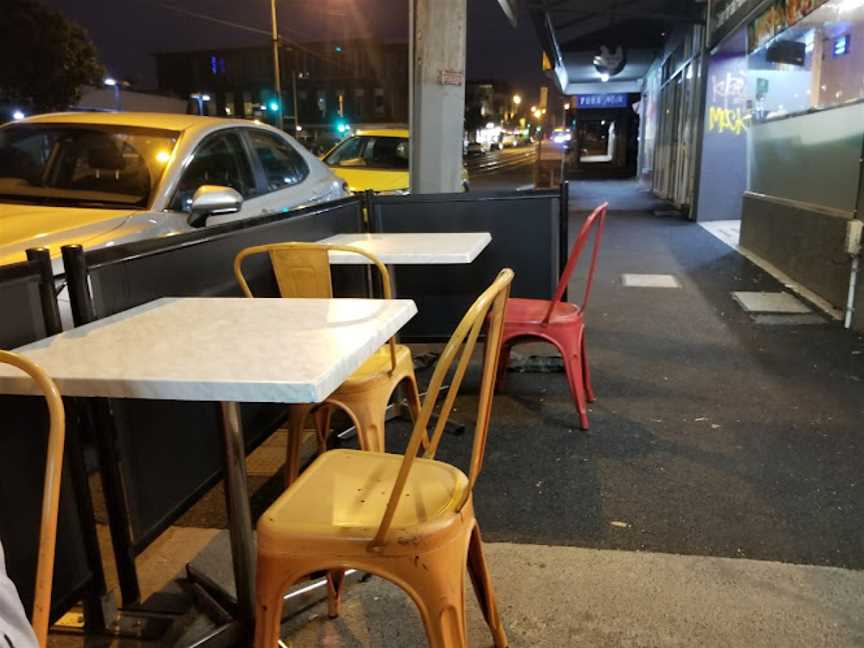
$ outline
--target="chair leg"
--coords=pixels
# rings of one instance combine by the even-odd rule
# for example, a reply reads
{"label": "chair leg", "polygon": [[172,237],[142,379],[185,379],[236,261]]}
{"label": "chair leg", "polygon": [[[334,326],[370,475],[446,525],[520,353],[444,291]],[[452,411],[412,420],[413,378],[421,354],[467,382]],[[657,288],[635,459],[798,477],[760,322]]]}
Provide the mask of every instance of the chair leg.
{"label": "chair leg", "polygon": [[[408,402],[408,406],[412,422],[416,422],[419,417],[421,406],[422,408],[419,390],[414,374],[410,374],[405,377],[401,384],[406,385],[405,394]],[[428,436],[428,430],[422,439],[418,452],[422,455],[428,447],[430,442]]]}
{"label": "chair leg", "polygon": [[499,616],[490,573],[485,559],[479,526],[475,526],[472,532],[468,551],[467,566],[482,612],[492,634],[495,648],[506,648],[509,644]]}
{"label": "chair leg", "polygon": [[339,616],[341,608],[341,595],[345,579],[345,570],[330,570],[327,575],[328,607],[328,614],[329,618],[334,619]]}
{"label": "chair leg", "polygon": [[422,405],[418,386],[416,381],[416,377],[412,374],[407,376],[403,379],[401,384],[405,386],[404,390],[412,422],[415,422],[419,416]]}
{"label": "chair leg", "polygon": [[316,429],[316,433],[318,444],[318,453],[321,454],[327,451],[327,440],[331,427],[332,407],[324,403],[314,414]]}
{"label": "chair leg", "polygon": [[419,599],[417,602],[425,627],[429,648],[467,648],[465,614],[464,585],[464,553],[456,563],[452,560],[456,555],[450,556],[442,562],[430,560],[426,566],[429,571],[415,572],[419,578],[411,584]]}
{"label": "chair leg", "polygon": [[564,348],[562,351],[563,360],[568,381],[572,395],[575,400],[579,414],[581,430],[589,430],[589,422],[587,414],[587,405],[585,392],[583,384],[582,368],[579,354]]}
{"label": "chair leg", "polygon": [[280,637],[281,623],[283,608],[283,593],[305,575],[306,571],[287,572],[286,567],[281,559],[270,559],[259,554],[257,564],[256,592],[255,635],[255,648],[276,648]]}
{"label": "chair leg", "polygon": [[586,394],[588,403],[592,403],[596,401],[596,397],[592,387],[589,364],[586,349],[585,338],[584,333],[581,339],[581,350],[580,350],[582,370]]}
{"label": "chair leg", "polygon": [[289,413],[285,428],[287,431],[287,448],[285,470],[285,487],[287,488],[299,476],[300,452],[300,448],[303,436],[305,423],[309,411],[309,407],[304,405],[291,405],[288,409]]}
{"label": "chair leg", "polygon": [[382,392],[374,394],[366,392],[348,395],[340,394],[338,399],[329,400],[346,411],[357,429],[358,438],[362,451],[385,452],[385,443],[384,436],[387,404],[390,394]]}

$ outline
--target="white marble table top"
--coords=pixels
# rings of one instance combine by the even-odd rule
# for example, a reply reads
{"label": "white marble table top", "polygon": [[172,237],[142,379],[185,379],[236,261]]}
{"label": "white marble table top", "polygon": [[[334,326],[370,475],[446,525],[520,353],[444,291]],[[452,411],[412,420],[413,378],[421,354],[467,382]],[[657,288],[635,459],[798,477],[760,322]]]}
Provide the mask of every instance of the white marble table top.
{"label": "white marble table top", "polygon": [[[63,395],[180,400],[310,403],[323,400],[418,311],[412,300],[332,299],[164,298],[17,349],[46,369]],[[9,365],[0,365],[0,393],[15,394],[34,393],[32,382]]]}
{"label": "white marble table top", "polygon": [[[375,255],[385,264],[391,265],[406,264],[467,264],[473,262],[491,241],[491,235],[487,232],[456,232],[452,233],[392,233],[370,234],[342,234],[323,239],[318,243],[354,246]],[[330,252],[330,260],[332,264],[363,264],[368,262],[365,258],[355,254],[340,252]]]}

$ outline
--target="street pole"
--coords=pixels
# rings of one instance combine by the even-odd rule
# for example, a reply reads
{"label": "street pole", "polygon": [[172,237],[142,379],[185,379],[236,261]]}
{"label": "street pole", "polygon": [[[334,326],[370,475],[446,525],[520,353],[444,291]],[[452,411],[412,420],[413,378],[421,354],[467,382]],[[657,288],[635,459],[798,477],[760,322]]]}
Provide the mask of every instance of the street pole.
{"label": "street pole", "polygon": [[410,187],[413,193],[443,193],[462,191],[462,146],[464,127],[466,48],[467,0],[411,0],[410,10],[411,30],[411,106],[410,137],[411,144]]}
{"label": "street pole", "polygon": [[[292,75],[292,93],[293,103],[294,125],[294,134],[295,138],[300,130],[299,115],[297,89],[297,73],[295,69]],[[297,57],[295,52],[295,63]]]}
{"label": "street pole", "polygon": [[278,106],[276,117],[276,127],[282,129],[283,127],[283,117],[281,80],[279,54],[279,46],[276,7],[276,0],[271,0],[272,43],[273,51],[274,73],[274,83]]}

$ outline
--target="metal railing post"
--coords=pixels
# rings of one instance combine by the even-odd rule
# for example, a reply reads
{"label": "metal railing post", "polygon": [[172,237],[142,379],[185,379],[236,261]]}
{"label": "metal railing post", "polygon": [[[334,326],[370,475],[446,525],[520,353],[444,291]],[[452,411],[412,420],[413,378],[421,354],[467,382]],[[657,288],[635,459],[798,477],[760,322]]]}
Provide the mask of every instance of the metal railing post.
{"label": "metal railing post", "polygon": [[89,288],[88,271],[82,245],[65,245],[61,249],[67,285],[69,293],[73,319],[76,326],[86,324],[96,319],[92,298]]}
{"label": "metal railing post", "polygon": [[[569,254],[569,181],[563,180],[560,185],[559,247],[559,276],[562,274],[566,266]],[[563,302],[567,300],[568,291],[566,288],[562,297]]]}
{"label": "metal railing post", "polygon": [[26,251],[27,260],[36,263],[40,276],[39,292],[47,336],[51,336],[62,332],[62,324],[55,289],[53,269],[49,249],[43,248],[31,248]]}

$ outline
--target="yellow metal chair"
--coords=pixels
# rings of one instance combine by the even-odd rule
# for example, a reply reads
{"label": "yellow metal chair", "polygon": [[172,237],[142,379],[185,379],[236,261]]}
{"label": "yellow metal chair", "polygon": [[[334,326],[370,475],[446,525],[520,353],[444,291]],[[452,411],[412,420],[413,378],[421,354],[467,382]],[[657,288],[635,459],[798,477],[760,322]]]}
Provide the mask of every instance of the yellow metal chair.
{"label": "yellow metal chair", "polygon": [[[384,433],[387,403],[400,383],[407,383],[406,395],[410,412],[415,419],[421,407],[411,352],[407,346],[397,344],[392,338],[359,368],[321,405],[290,405],[287,425],[288,441],[285,481],[287,486],[296,479],[299,471],[299,452],[305,423],[310,413],[314,412],[320,453],[326,450],[326,437],[329,431],[332,408],[337,407],[347,413],[356,428],[361,448],[368,451],[383,452],[385,448]],[[291,242],[256,246],[244,249],[235,258],[234,273],[246,297],[254,297],[242,272],[243,261],[251,255],[268,253],[281,296],[287,298],[332,298],[329,251],[351,252],[366,257],[377,269],[381,278],[384,299],[392,299],[389,275],[384,265],[375,256],[355,247],[308,243]]]}
{"label": "yellow metal chair", "polygon": [[17,354],[0,350],[0,363],[12,365],[29,375],[33,380],[46,400],[48,409],[50,422],[42,502],[36,580],[31,624],[39,644],[43,648],[47,645],[47,638],[51,605],[51,596],[55,554],[61,480],[65,439],[65,411],[61,397],[54,383],[43,370],[30,360]]}
{"label": "yellow metal chair", "polygon": [[[427,395],[404,455],[337,450],[322,453],[261,517],[258,524],[256,648],[273,648],[278,642],[283,593],[309,573],[325,571],[337,574],[351,567],[383,577],[404,589],[418,606],[431,648],[463,648],[466,644],[464,587],[466,566],[497,648],[507,647],[507,639],[499,617],[489,571],[484,557],[480,532],[473,510],[472,491],[482,465],[500,349],[503,315],[514,272],[506,268],[465,314],[442,353],[433,374]],[[468,476],[454,466],[433,459],[479,335],[487,321],[488,325],[472,455]],[[427,437],[428,426],[446,375],[456,360],[456,366],[424,457],[417,456]],[[331,596],[338,596],[342,579],[331,577]]]}

